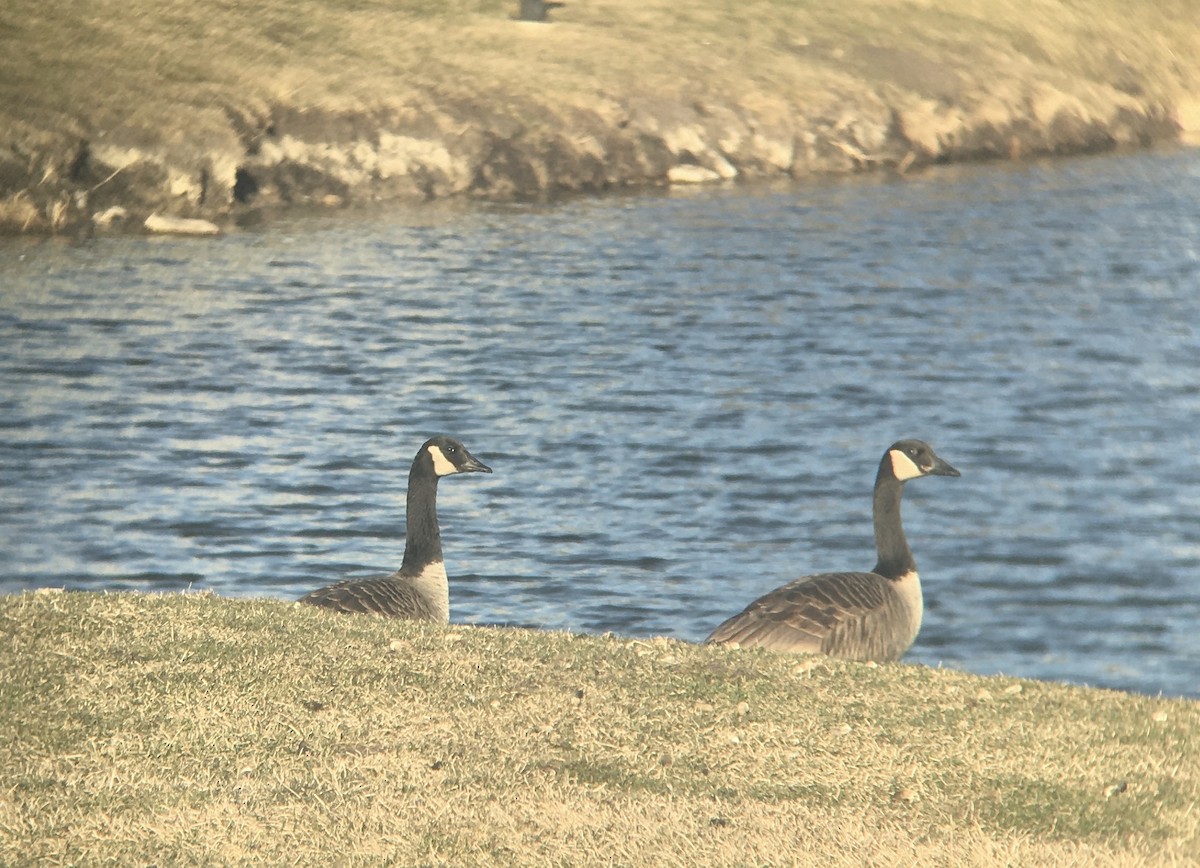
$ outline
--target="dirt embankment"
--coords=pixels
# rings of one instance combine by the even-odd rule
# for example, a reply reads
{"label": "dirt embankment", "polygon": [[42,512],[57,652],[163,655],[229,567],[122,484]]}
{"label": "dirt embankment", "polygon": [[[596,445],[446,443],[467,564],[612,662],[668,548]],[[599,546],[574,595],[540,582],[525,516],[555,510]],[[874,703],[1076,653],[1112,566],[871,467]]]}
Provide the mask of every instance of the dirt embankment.
{"label": "dirt embankment", "polygon": [[[368,48],[346,63],[349,77],[357,65],[380,76],[347,99],[263,86],[261,73],[245,91],[227,83],[175,81],[161,92],[149,80],[146,93],[94,100],[63,98],[51,111],[33,100],[0,108],[0,232],[42,232],[113,226],[141,228],[150,214],[200,218],[223,226],[265,208],[299,204],[340,205],[366,201],[417,201],[456,196],[496,199],[534,198],[619,187],[885,170],[907,172],[933,163],[1095,152],[1176,140],[1196,131],[1200,58],[1169,48],[1156,52],[1157,33],[1127,32],[1120,22],[1032,32],[990,21],[974,42],[973,19],[930,36],[915,26],[898,35],[862,24],[836,27],[835,11],[732,40],[704,39],[702,25],[721,33],[721,21],[679,23],[674,37],[692,26],[691,55],[670,60],[648,49],[645,75],[639,74],[636,45],[604,55],[606,42],[629,37],[601,30],[606,10],[555,9],[549,22],[533,24],[483,9],[471,26],[506,38],[510,64],[501,72],[481,55],[481,73],[449,82],[399,69],[379,75]],[[328,47],[323,62],[337,65],[336,47]],[[304,69],[293,56],[289,70]]]}

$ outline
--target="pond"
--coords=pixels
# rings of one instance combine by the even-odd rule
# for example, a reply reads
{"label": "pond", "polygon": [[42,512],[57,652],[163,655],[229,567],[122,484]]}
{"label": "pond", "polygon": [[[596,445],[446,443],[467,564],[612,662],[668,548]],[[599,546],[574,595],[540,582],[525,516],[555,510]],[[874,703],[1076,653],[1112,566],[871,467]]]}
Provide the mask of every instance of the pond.
{"label": "pond", "polygon": [[926,439],[963,474],[908,484],[903,518],[925,587],[925,623],[907,662],[1200,698],[1200,151],[1175,150],[1071,160],[941,169],[910,177],[662,191],[533,205],[435,205],[411,211],[299,217],[214,239],[0,240],[0,559],[0,593],[32,588],[184,590],[287,599],[332,581],[394,570],[403,554],[405,478],[418,445],[434,432],[454,433],[496,473],[444,480],[439,505],[454,621],[696,640],[761,593],[806,573],[872,567],[871,486],[883,450],[901,436]]}

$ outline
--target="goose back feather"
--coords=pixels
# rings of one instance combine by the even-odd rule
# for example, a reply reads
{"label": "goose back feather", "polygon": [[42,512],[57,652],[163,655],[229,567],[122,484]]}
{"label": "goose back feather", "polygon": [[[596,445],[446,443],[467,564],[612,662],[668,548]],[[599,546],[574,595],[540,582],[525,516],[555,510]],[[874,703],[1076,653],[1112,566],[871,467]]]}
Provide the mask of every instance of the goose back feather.
{"label": "goose back feather", "polygon": [[425,441],[415,457],[410,471],[407,498],[405,551],[400,569],[385,577],[342,581],[313,591],[300,598],[299,602],[347,613],[373,614],[397,618],[449,623],[449,586],[443,558],[436,506],[437,483],[441,477],[468,472],[492,473],[491,469],[474,457],[460,441],[442,434]]}
{"label": "goose back feather", "polygon": [[927,475],[960,476],[959,472],[935,454],[929,445],[919,440],[901,440],[891,446],[881,459],[873,495],[873,519],[878,560],[873,572],[833,572],[802,577],[756,599],[741,612],[719,625],[705,641],[712,643],[736,643],[745,647],[763,647],[782,652],[819,653],[855,660],[893,661],[900,658],[914,642],[923,618],[923,597],[917,568],[902,528],[900,505],[904,482]]}

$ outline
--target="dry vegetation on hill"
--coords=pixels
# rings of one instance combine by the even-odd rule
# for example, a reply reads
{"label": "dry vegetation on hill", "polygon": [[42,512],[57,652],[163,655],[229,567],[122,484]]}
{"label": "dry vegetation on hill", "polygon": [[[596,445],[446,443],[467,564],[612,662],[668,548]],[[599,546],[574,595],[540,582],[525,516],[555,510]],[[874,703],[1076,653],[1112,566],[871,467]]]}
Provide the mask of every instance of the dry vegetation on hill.
{"label": "dry vegetation on hill", "polygon": [[1193,0],[1131,4],[1108,0],[1067,3],[1056,0],[858,0],[854,2],[587,0],[554,8],[549,24],[516,21],[517,0],[462,0],[398,4],[389,0],[257,0],[242,2],[8,0],[0,34],[0,231],[52,231],[102,223],[124,208],[131,226],[153,211],[230,221],[260,206],[473,197],[534,197],[678,180],[809,176],[815,173],[913,169],[932,162],[1102,150],[1171,139],[1200,125],[1200,15]]}

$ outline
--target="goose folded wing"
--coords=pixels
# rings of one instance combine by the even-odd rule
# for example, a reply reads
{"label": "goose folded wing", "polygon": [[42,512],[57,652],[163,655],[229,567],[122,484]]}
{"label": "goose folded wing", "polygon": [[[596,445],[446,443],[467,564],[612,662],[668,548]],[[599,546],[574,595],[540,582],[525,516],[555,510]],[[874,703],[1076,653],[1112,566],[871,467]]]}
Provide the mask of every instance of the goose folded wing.
{"label": "goose folded wing", "polygon": [[709,638],[709,642],[736,642],[745,647],[763,647],[792,652],[828,653],[831,644],[844,632],[857,632],[863,622],[887,606],[889,590],[886,579],[871,573],[827,573],[799,579],[770,592],[751,603],[744,611],[721,624]]}
{"label": "goose folded wing", "polygon": [[413,585],[394,576],[386,578],[344,581],[313,591],[301,598],[300,602],[307,603],[349,613],[378,614],[395,617],[419,618],[428,605]]}

